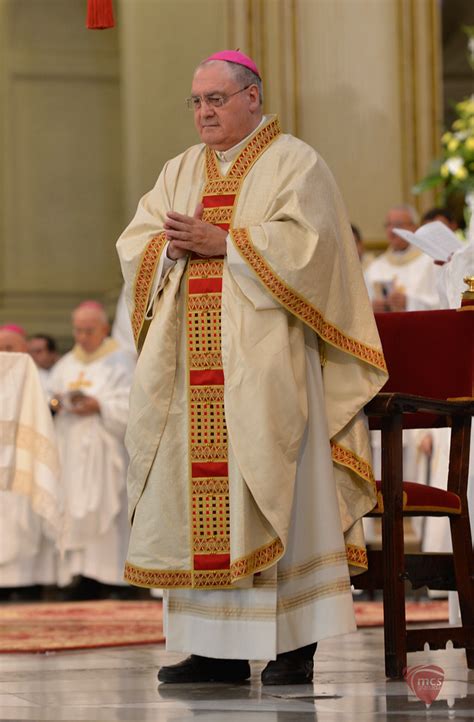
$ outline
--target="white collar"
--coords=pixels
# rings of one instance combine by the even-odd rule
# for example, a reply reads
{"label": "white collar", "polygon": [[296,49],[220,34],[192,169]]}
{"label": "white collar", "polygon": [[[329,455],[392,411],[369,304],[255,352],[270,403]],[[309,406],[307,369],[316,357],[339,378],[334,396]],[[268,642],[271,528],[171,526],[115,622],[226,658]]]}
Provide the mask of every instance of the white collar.
{"label": "white collar", "polygon": [[263,116],[260,122],[256,128],[247,136],[238,143],[231,148],[224,151],[215,151],[217,157],[219,161],[227,163],[232,162],[236,159],[239,154],[247,144],[250,139],[261,127],[268,119],[268,116]]}

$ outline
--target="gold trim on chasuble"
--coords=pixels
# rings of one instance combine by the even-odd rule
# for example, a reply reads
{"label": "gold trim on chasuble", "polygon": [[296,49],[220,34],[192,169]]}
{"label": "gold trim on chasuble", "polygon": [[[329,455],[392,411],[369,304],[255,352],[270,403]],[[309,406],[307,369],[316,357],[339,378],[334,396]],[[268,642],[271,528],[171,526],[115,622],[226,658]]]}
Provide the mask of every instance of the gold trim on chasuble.
{"label": "gold trim on chasuble", "polygon": [[[230,562],[230,518],[227,433],[224,405],[224,379],[221,351],[221,302],[224,258],[202,258],[192,254],[186,267],[185,278],[187,313],[187,358],[191,520],[192,570],[149,570],[126,563],[125,579],[138,586],[213,588],[231,587],[234,581],[267,568],[283,554],[283,545],[278,538],[238,560]],[[207,146],[205,159],[206,183],[202,198],[204,220],[228,231],[233,217],[235,200],[247,173],[258,158],[281,132],[276,119],[263,127],[249,142],[235,161],[225,177],[220,174],[214,152]],[[165,242],[160,235],[148,245],[141,263],[136,285],[136,315],[134,332],[139,336],[143,323],[143,316],[157,261]]]}
{"label": "gold trim on chasuble", "polygon": [[[335,442],[330,441],[332,462],[349,469],[360,478],[369,483],[376,493],[376,486],[372,468],[369,462],[360,457],[351,450]],[[347,561],[349,565],[366,570],[368,569],[368,559],[365,547],[361,547],[351,544],[346,544]]]}
{"label": "gold trim on chasuble", "polygon": [[[302,296],[289,287],[273,270],[252,244],[249,232],[244,228],[231,230],[232,238],[241,255],[254,271],[267,288],[277,299],[282,305],[316,332],[321,339],[373,366],[386,371],[386,363],[382,352],[375,348],[362,343],[350,337],[324,319],[321,313]],[[350,450],[331,441],[331,449],[333,462],[350,468],[355,474],[376,487],[371,467],[369,463],[356,455]],[[364,548],[353,545],[346,545],[347,558],[350,565],[367,569],[367,554]]]}
{"label": "gold trim on chasuble", "polygon": [[355,454],[353,451],[331,440],[331,454],[333,462],[351,469],[355,474],[371,484],[376,491],[375,480],[371,465],[364,459]]}
{"label": "gold trim on chasuble", "polygon": [[347,353],[352,355],[373,366],[387,371],[383,353],[377,349],[352,338],[330,323],[324,318],[318,309],[313,306],[302,296],[289,287],[273,270],[252,244],[248,230],[244,228],[231,230],[232,239],[240,253],[268,289],[282,305],[316,332],[323,340]]}
{"label": "gold trim on chasuble", "polygon": [[164,247],[167,243],[164,231],[160,234],[150,240],[142,255],[137,272],[134,287],[134,308],[132,313],[131,322],[135,344],[138,350],[140,336],[144,323],[144,319],[148,300],[157,265]]}

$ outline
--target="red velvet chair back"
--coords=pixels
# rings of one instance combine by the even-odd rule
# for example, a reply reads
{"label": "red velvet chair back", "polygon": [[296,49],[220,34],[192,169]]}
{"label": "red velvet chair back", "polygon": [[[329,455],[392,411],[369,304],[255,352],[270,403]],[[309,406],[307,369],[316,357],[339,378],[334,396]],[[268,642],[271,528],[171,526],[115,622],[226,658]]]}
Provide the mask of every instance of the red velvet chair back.
{"label": "red velvet chair back", "polygon": [[[407,393],[439,399],[466,397],[474,397],[474,306],[461,310],[442,310],[375,314],[376,320],[390,377],[381,391]],[[427,428],[445,425],[445,420],[438,417],[418,414],[408,416],[404,422],[404,428]],[[376,422],[372,421],[370,426],[376,429]]]}

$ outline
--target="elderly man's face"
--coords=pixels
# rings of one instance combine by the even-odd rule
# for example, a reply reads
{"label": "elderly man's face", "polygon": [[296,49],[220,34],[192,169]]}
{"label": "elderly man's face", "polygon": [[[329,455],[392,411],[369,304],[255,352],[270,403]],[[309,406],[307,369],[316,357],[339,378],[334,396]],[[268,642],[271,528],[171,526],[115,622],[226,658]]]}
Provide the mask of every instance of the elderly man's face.
{"label": "elderly man's face", "polygon": [[27,344],[25,339],[18,333],[3,328],[0,332],[0,352],[15,352],[22,353],[27,352]]}
{"label": "elderly man's face", "polygon": [[232,147],[252,132],[261,120],[261,112],[257,86],[252,85],[244,91],[233,77],[231,72],[224,62],[214,62],[198,68],[194,76],[191,93],[202,98],[207,96],[218,95],[228,96],[227,102],[221,107],[216,108],[203,101],[199,109],[194,110],[195,124],[202,141],[215,150],[226,150]]}
{"label": "elderly man's face", "polygon": [[393,228],[399,228],[409,230],[413,232],[416,230],[416,225],[413,221],[408,210],[394,208],[388,211],[385,223],[387,238],[391,248],[397,251],[405,250],[409,245],[406,241],[393,232]]}
{"label": "elderly man's face", "polygon": [[28,352],[38,367],[46,370],[50,369],[54,364],[56,360],[56,354],[48,349],[47,341],[43,338],[33,338],[28,341]]}
{"label": "elderly man's face", "polygon": [[103,319],[102,314],[94,309],[84,308],[74,312],[73,317],[73,333],[75,342],[87,353],[94,353],[100,346],[108,334],[109,330],[108,323]]}

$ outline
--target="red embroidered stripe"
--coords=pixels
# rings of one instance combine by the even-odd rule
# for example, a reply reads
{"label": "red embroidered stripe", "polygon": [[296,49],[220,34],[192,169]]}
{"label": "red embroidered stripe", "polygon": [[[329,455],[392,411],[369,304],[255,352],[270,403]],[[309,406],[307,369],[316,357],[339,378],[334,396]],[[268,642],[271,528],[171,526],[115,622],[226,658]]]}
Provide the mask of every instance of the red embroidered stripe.
{"label": "red embroidered stripe", "polygon": [[207,195],[203,196],[202,201],[204,208],[224,207],[233,206],[235,198],[234,194],[229,195]]}
{"label": "red embroidered stripe", "polygon": [[196,462],[192,464],[192,474],[193,478],[220,477],[226,477],[228,472],[228,466],[227,462]]}
{"label": "red embroidered stripe", "polygon": [[192,386],[207,386],[214,385],[224,386],[224,373],[222,369],[218,369],[216,370],[204,370],[200,371],[190,370],[190,382]]}
{"label": "red embroidered stripe", "polygon": [[194,570],[201,570],[228,569],[230,568],[230,554],[213,554],[209,555],[205,554],[196,554],[194,557]]}
{"label": "red embroidered stripe", "polygon": [[190,295],[198,294],[217,293],[221,293],[222,289],[222,277],[211,277],[209,278],[190,278],[188,287]]}
{"label": "red embroidered stripe", "polygon": [[[193,570],[201,573],[220,572],[230,570],[230,519],[227,450],[227,431],[223,398],[224,377],[221,353],[221,303],[223,262],[216,259],[193,258],[188,262],[187,275],[187,288],[188,374],[190,399],[188,412],[189,420],[191,467]],[[224,210],[224,219],[221,215],[222,208],[218,206],[212,209],[214,223],[228,218],[228,209]],[[199,583],[193,575],[193,587]]]}

